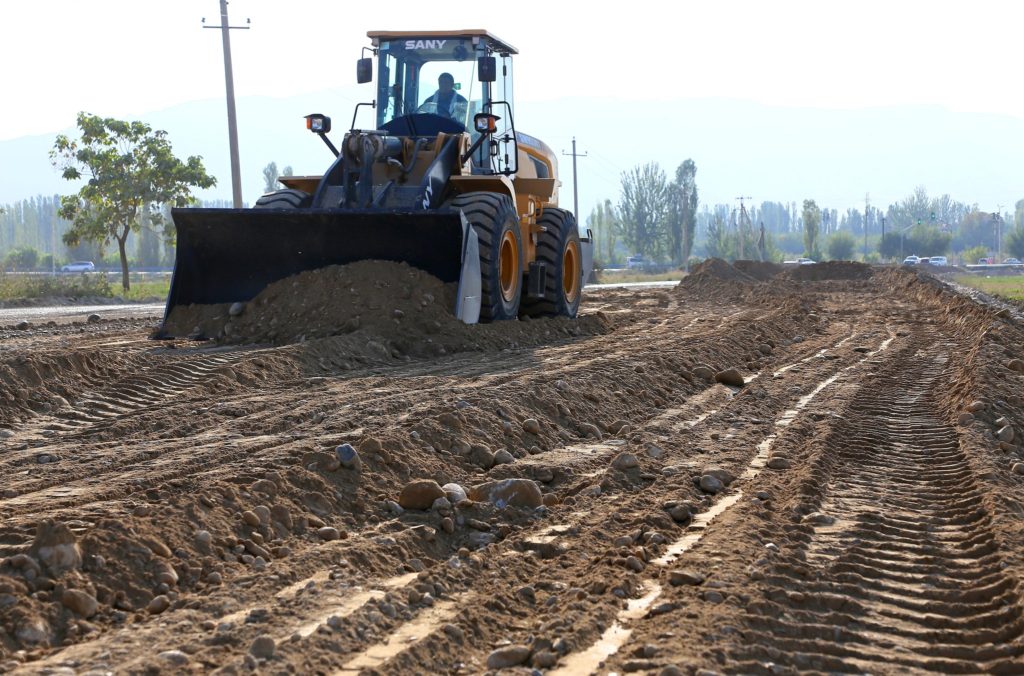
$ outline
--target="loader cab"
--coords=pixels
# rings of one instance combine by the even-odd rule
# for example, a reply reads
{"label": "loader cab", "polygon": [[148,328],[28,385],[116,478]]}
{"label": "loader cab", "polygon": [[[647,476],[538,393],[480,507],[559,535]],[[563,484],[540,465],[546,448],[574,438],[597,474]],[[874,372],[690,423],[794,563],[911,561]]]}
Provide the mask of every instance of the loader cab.
{"label": "loader cab", "polygon": [[[490,112],[500,117],[497,130],[492,136],[499,146],[495,148],[483,143],[473,157],[474,172],[489,173],[507,169],[505,157],[516,158],[518,153],[513,124],[513,82],[512,55],[518,52],[513,48],[482,29],[460,32],[369,32],[376,56],[376,128],[397,136],[432,138],[439,133],[469,133],[473,142],[479,136],[472,121],[477,113]],[[495,81],[481,81],[478,59],[482,57],[496,57]]]}

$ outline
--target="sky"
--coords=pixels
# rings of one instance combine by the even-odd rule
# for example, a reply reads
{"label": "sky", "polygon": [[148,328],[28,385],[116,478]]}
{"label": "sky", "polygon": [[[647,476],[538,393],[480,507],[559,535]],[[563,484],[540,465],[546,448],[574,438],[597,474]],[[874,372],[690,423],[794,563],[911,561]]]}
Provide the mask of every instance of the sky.
{"label": "sky", "polygon": [[[662,100],[730,98],[771,106],[828,109],[857,109],[903,105],[933,105],[953,111],[994,113],[1024,119],[1024,88],[1016,84],[1021,56],[1015,33],[1024,22],[1024,2],[886,0],[771,1],[719,0],[702,2],[635,0],[618,6],[580,11],[581,3],[523,0],[512,4],[479,6],[496,10],[473,15],[473,2],[388,0],[386,12],[374,11],[371,4],[330,0],[302,4],[267,0],[234,0],[229,4],[230,24],[250,28],[230,32],[236,97],[257,96],[281,97],[346,87],[324,105],[351,111],[355,66],[369,30],[485,28],[520,49],[515,72],[517,104],[573,97],[602,97],[637,103],[637,117],[627,128],[637,132]],[[220,32],[201,27],[219,24],[219,0],[51,0],[44,2],[0,1],[0,58],[5,104],[0,107],[0,141],[70,129],[78,111],[130,119],[183,103],[224,97],[224,65]],[[557,150],[568,148],[574,122],[567,118],[564,138],[547,140]],[[580,151],[600,149],[600,139],[581,139]],[[862,200],[862,185],[851,191]]]}

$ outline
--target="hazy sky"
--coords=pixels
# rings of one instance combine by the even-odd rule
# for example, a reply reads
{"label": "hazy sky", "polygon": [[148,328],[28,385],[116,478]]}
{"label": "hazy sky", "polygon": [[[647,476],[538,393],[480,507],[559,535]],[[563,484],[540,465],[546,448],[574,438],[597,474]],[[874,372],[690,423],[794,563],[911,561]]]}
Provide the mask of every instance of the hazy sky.
{"label": "hazy sky", "polygon": [[[231,32],[236,95],[286,96],[354,85],[354,63],[370,29],[485,28],[517,47],[516,96],[519,103],[576,96],[610,96],[637,103],[636,119],[625,121],[632,133],[642,130],[661,99],[725,97],[785,107],[856,108],[927,103],[959,111],[990,112],[1024,118],[1024,90],[1017,82],[1022,50],[1015,36],[1024,22],[1024,3],[1003,0],[943,1],[860,0],[655,2],[651,0],[593,4],[528,0],[500,3],[389,0],[385,3],[327,0],[299,4],[274,0],[234,0],[229,7],[231,24],[252,27]],[[3,65],[4,105],[0,106],[0,140],[72,128],[77,111],[131,119],[183,102],[224,97],[224,76],[220,32],[202,29],[201,18],[219,25],[219,0],[55,0],[32,2],[0,1],[0,61]],[[343,107],[357,102],[341,94],[330,105]],[[348,111],[324,110],[347,122]],[[563,139],[549,140],[557,152],[565,147]],[[600,139],[585,139],[596,151]],[[865,185],[851,190],[862,196]]]}

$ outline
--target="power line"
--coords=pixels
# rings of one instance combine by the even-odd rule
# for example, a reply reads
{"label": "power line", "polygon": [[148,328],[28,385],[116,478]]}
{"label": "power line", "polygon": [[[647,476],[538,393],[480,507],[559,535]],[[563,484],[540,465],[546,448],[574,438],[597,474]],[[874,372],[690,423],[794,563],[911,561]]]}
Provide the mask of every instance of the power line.
{"label": "power line", "polygon": [[579,154],[576,150],[576,140],[574,136],[572,139],[572,153],[567,153],[563,150],[561,155],[568,156],[572,155],[573,161],[573,180],[574,202],[574,213],[578,221],[579,217],[578,196],[577,163],[577,157],[588,157],[587,153]]}

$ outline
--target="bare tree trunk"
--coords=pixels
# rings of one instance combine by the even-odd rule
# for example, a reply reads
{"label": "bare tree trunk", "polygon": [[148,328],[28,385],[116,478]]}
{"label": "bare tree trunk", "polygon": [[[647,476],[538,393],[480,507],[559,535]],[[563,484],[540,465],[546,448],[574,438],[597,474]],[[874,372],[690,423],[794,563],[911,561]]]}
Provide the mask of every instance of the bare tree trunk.
{"label": "bare tree trunk", "polygon": [[123,237],[116,237],[118,244],[121,264],[122,276],[122,282],[123,290],[126,292],[130,290],[130,285],[127,259],[126,252],[126,245],[127,233],[126,231]]}

